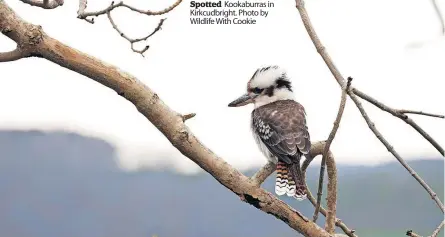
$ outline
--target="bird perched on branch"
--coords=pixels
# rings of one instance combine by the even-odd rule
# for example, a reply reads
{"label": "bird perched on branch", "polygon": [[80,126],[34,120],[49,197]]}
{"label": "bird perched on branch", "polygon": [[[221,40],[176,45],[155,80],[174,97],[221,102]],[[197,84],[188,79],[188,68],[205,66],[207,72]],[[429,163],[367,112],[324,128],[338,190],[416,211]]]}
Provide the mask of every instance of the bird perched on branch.
{"label": "bird perched on branch", "polygon": [[270,161],[277,164],[275,190],[276,194],[280,196],[286,194],[295,198],[300,201],[306,199],[307,192],[302,175],[300,160],[302,156],[308,154],[311,146],[310,137],[306,121],[306,114],[303,106],[294,99],[291,82],[284,69],[277,66],[270,66],[257,69],[247,84],[247,93],[230,103],[228,107],[238,107],[253,103],[254,109],[251,114],[251,128],[255,139],[261,151],[267,158]]}

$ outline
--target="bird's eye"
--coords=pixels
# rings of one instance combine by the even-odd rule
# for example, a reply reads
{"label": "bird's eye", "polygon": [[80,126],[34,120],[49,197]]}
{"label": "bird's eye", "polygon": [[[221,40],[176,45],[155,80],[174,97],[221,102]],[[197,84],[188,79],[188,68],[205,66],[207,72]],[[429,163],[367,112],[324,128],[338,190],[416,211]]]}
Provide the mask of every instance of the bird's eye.
{"label": "bird's eye", "polygon": [[260,94],[264,89],[256,87],[252,90],[255,94]]}

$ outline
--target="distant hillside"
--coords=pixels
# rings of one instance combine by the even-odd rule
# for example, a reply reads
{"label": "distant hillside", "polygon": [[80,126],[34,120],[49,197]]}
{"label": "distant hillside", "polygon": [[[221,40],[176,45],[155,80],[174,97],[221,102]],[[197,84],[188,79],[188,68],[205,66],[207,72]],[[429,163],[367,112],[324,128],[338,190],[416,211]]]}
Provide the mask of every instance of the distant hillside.
{"label": "distant hillside", "polygon": [[[126,173],[118,169],[115,163],[116,155],[112,146],[104,141],[61,132],[57,133],[0,131],[0,232],[2,236],[15,237],[137,237],[157,235],[161,237],[193,237],[202,236],[225,237],[267,237],[276,236],[280,237],[295,236],[294,232],[279,220],[239,201],[238,197],[229,192],[206,173],[193,176],[184,176],[167,171]],[[429,235],[443,217],[429,196],[398,163],[390,163],[376,167],[338,166],[339,186],[338,216],[362,237],[404,236],[406,229],[413,229],[420,234]],[[444,186],[444,160],[422,160],[409,163],[427,181],[443,200]],[[288,198],[283,199],[308,216],[312,216],[313,208],[308,201],[298,202]],[[309,183],[314,189],[317,182],[318,167],[311,167],[309,171]],[[269,178],[263,187],[273,191],[273,179]]]}

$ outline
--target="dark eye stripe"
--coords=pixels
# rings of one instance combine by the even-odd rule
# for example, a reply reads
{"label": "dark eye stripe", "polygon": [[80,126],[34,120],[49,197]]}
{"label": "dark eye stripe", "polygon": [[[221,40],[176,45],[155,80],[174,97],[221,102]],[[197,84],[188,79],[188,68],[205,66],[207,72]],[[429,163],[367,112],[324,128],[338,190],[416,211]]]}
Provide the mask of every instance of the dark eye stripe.
{"label": "dark eye stripe", "polygon": [[266,93],[269,97],[272,97],[274,94],[274,86],[271,86],[267,88]]}

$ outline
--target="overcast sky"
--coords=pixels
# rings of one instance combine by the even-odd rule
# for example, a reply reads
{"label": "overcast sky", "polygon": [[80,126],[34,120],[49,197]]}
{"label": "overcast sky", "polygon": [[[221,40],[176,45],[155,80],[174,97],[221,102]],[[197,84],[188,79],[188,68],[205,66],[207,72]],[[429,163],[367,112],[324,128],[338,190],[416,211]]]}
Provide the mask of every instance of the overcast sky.
{"label": "overcast sky", "polygon": [[[16,0],[5,0],[24,19],[42,26],[48,34],[73,47],[117,66],[134,75],[159,94],[160,98],[176,111],[183,113],[196,112],[197,116],[186,123],[202,142],[235,167],[242,169],[263,165],[266,160],[257,149],[249,128],[251,106],[228,109],[227,104],[245,91],[247,81],[258,67],[273,64],[286,68],[293,82],[296,97],[306,108],[312,141],[327,139],[337,112],[341,90],[313,46],[304,28],[293,0],[276,1],[267,18],[257,18],[257,25],[191,25],[189,19],[190,1],[186,0],[168,15],[162,30],[147,42],[151,45],[144,58],[130,50],[130,45],[113,30],[105,15],[96,18],[94,26],[76,18],[78,1],[66,1],[64,6],[51,11],[29,6]],[[319,36],[343,75],[354,77],[354,86],[395,108],[411,109],[444,114],[445,39],[440,36],[440,25],[430,1],[422,0],[306,0],[307,9]],[[42,59],[31,58],[9,63],[0,63],[0,128],[64,130],[101,137],[117,146],[120,156],[119,164],[125,169],[136,169],[142,167],[169,167],[182,172],[196,172],[199,168],[173,148],[168,141],[128,102],[114,92],[78,74]],[[348,99],[344,116],[332,148],[338,163],[372,165],[395,160],[369,129],[353,103]],[[378,128],[402,156],[408,158],[439,158],[440,154],[409,126],[398,119],[363,102],[365,107]],[[159,17],[142,16],[124,9],[119,9],[112,12],[116,22],[129,36],[143,36],[157,25]],[[444,147],[445,144],[445,120],[441,119],[412,115],[413,119]],[[125,1],[144,9],[161,10],[174,1]],[[89,1],[88,10],[100,10],[109,5],[109,0]],[[15,43],[0,35],[0,51],[13,50]],[[445,0],[437,0],[441,8],[445,10]]]}

